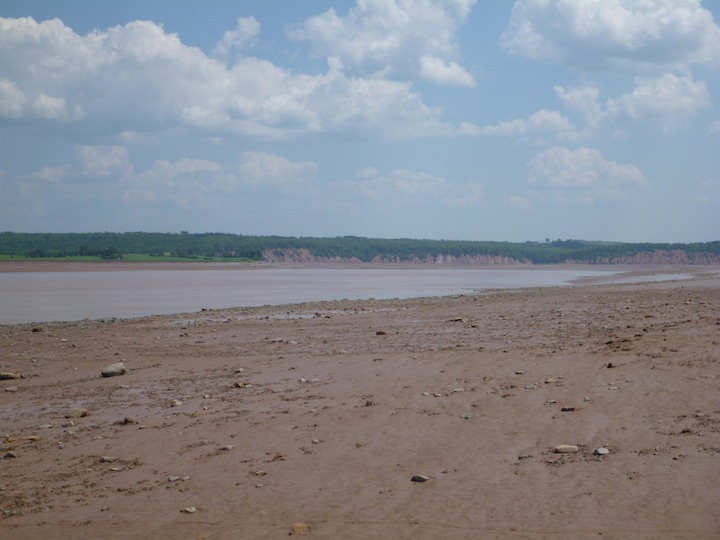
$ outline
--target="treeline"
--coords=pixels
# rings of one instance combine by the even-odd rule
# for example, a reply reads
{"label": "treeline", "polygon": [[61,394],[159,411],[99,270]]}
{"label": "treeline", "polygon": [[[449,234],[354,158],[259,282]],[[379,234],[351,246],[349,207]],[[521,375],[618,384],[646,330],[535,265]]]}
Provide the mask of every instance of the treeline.
{"label": "treeline", "polygon": [[698,262],[715,263],[720,261],[720,241],[684,244],[656,243],[620,243],[567,240],[515,243],[507,242],[400,239],[378,239],[350,236],[327,238],[305,237],[249,236],[219,233],[205,233],[199,234],[130,232],[122,233],[26,233],[0,232],[0,255],[33,258],[92,256],[108,259],[116,259],[129,254],[189,258],[238,258],[258,261],[265,259],[266,254],[302,251],[319,260],[396,261],[423,261],[444,258],[501,257],[521,263],[548,264],[567,262],[604,263],[628,261],[641,256],[660,253],[675,254],[679,262]]}

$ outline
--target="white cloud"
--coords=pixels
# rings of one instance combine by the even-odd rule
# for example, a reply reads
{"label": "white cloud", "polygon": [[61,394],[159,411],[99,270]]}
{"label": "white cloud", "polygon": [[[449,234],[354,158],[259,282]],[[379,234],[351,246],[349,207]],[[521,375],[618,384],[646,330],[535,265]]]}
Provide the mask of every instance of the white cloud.
{"label": "white cloud", "polygon": [[27,99],[24,94],[17,86],[14,82],[6,79],[0,79],[0,117],[8,118],[12,119],[21,117],[23,115]]}
{"label": "white cloud", "polygon": [[[39,23],[30,18],[0,20],[0,63],[3,67],[3,77],[0,81],[0,115],[20,120],[38,118],[51,122],[74,122],[97,133],[110,135],[157,132],[178,129],[209,136],[230,135],[277,139],[308,132],[367,130],[385,137],[411,137],[448,132],[449,128],[440,121],[442,110],[425,105],[408,83],[350,77],[343,74],[340,62],[330,62],[327,74],[315,75],[296,74],[259,58],[241,56],[230,66],[182,43],[177,35],[166,33],[162,27],[147,21],[137,21],[81,36],[56,19]],[[429,4],[425,12],[455,13]],[[242,18],[241,28],[253,35],[252,23]],[[240,34],[228,38],[228,45],[237,46]],[[456,77],[462,74],[448,65]]]}
{"label": "white cloud", "polygon": [[280,156],[263,152],[245,152],[241,155],[242,161],[238,170],[239,182],[254,189],[269,189],[288,193],[303,185],[307,180],[319,170],[313,162],[292,162]]}
{"label": "white cloud", "polygon": [[483,199],[483,192],[481,187],[478,183],[470,182],[453,182],[442,177],[419,171],[411,171],[399,169],[383,174],[376,169],[369,167],[358,172],[356,179],[336,183],[337,188],[346,194],[353,194],[372,201],[376,204],[395,207],[409,204],[413,205],[424,204],[439,204],[450,207],[465,207],[477,205]]}
{"label": "white cloud", "polygon": [[501,122],[497,124],[479,127],[471,124],[462,124],[459,130],[461,134],[472,136],[507,136],[518,137],[526,141],[547,143],[547,139],[561,141],[574,141],[582,136],[569,119],[558,112],[542,109],[526,119],[517,119]]}
{"label": "white cloud", "polygon": [[323,58],[334,56],[340,58],[350,72],[366,76],[401,79],[408,79],[416,75],[439,84],[475,85],[472,76],[452,59],[457,50],[456,35],[458,26],[463,23],[477,0],[454,0],[448,1],[426,0],[358,0],[357,5],[348,11],[347,15],[341,17],[334,8],[290,28],[287,33],[291,39],[310,42],[316,55]]}
{"label": "white cloud", "polygon": [[61,182],[67,175],[71,168],[69,164],[53,167],[45,167],[38,171],[30,173],[25,176],[28,180],[53,183]]}
{"label": "white cloud", "polygon": [[689,118],[696,115],[700,109],[707,108],[712,104],[709,90],[703,81],[695,82],[691,76],[679,77],[673,74],[668,73],[659,78],[636,78],[636,88],[630,94],[626,94],[617,99],[609,99],[606,106],[608,115],[615,117],[628,117],[634,120],[645,119],[658,119],[664,131],[671,131],[685,124]]}
{"label": "white cloud", "polygon": [[474,79],[465,69],[455,62],[447,63],[441,59],[433,56],[423,56],[420,60],[420,77],[434,83],[441,84],[452,84],[460,86],[474,87],[475,83]]}
{"label": "white cloud", "polygon": [[720,120],[714,120],[708,127],[708,134],[712,135],[720,133]]}
{"label": "white cloud", "polygon": [[256,44],[260,33],[261,27],[260,23],[253,17],[239,17],[236,22],[237,25],[235,30],[227,31],[224,33],[222,39],[218,42],[213,51],[214,55],[223,58],[227,58],[234,52],[239,53],[247,49],[253,48]]}
{"label": "white cloud", "polygon": [[704,8],[698,0],[518,0],[513,7],[510,23],[501,38],[502,47],[510,53],[531,58],[543,58],[589,69],[616,69],[621,71],[686,69],[693,64],[720,64],[720,29],[713,19],[711,12]]}
{"label": "white cloud", "polygon": [[544,190],[548,198],[565,203],[574,203],[591,204],[599,200],[618,199],[626,199],[631,189],[647,184],[644,174],[634,164],[619,164],[606,159],[599,151],[583,147],[573,150],[556,146],[542,152],[535,156],[529,163],[528,182]]}
{"label": "white cloud", "polygon": [[124,190],[122,201],[129,203],[139,203],[163,205],[172,205],[182,208],[206,208],[220,205],[223,199],[223,194],[233,191],[236,181],[234,175],[227,173],[220,164],[212,161],[184,158],[177,161],[156,160],[149,169],[139,174],[128,176],[122,179]]}
{"label": "white cloud", "polygon": [[83,175],[99,178],[105,178],[114,175],[128,173],[131,169],[127,148],[123,146],[109,145],[76,145],[75,150],[76,159],[80,162]]}
{"label": "white cloud", "polygon": [[506,199],[507,204],[516,208],[524,210],[532,208],[531,200],[527,197],[521,196],[511,196]]}
{"label": "white cloud", "polygon": [[699,111],[712,105],[712,100],[706,84],[702,81],[695,81],[690,75],[678,76],[671,73],[667,73],[659,77],[635,77],[635,86],[632,92],[606,100],[604,104],[600,102],[600,90],[595,86],[589,85],[573,88],[566,88],[562,86],[555,86],[555,91],[569,110],[580,112],[584,117],[589,128],[596,129],[613,121],[622,120],[657,122],[665,132],[673,131],[686,125]]}

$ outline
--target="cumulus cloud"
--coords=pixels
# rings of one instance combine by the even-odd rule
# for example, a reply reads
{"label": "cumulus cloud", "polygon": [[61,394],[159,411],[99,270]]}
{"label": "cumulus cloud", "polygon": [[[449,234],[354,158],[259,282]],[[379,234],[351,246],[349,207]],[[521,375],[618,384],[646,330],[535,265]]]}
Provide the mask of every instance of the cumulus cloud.
{"label": "cumulus cloud", "polygon": [[574,141],[582,136],[569,119],[558,112],[542,109],[526,119],[515,119],[501,122],[497,124],[480,127],[465,123],[460,126],[460,133],[469,136],[506,136],[517,137],[524,141],[545,143],[549,140],[566,141]]}
{"label": "cumulus cloud", "polygon": [[591,204],[600,200],[628,198],[629,190],[646,184],[647,180],[638,167],[632,164],[619,164],[605,158],[598,150],[582,147],[575,150],[556,146],[539,153],[529,163],[529,183],[545,191],[553,199],[561,202]]}
{"label": "cumulus cloud", "polygon": [[287,193],[304,184],[306,180],[317,172],[317,166],[311,162],[292,162],[278,155],[262,152],[244,152],[241,156],[242,162],[238,169],[240,182],[254,189],[272,189]]}
{"label": "cumulus cloud", "polygon": [[222,39],[216,45],[213,51],[214,55],[224,59],[226,59],[234,53],[240,53],[245,50],[253,48],[257,43],[261,28],[260,23],[253,17],[239,17],[236,22],[236,29],[224,32]]}
{"label": "cumulus cloud", "polygon": [[333,8],[288,29],[287,34],[291,39],[308,42],[317,56],[323,58],[334,56],[340,58],[350,72],[366,76],[406,80],[417,75],[437,84],[474,85],[473,77],[453,59],[457,51],[456,33],[458,28],[468,16],[476,0],[385,0],[358,0],[357,5],[342,16]]}
{"label": "cumulus cloud", "polygon": [[482,188],[478,183],[470,182],[453,182],[443,177],[420,171],[412,171],[401,169],[394,170],[386,174],[374,168],[369,167],[358,172],[356,179],[341,182],[338,186],[346,193],[350,193],[382,205],[396,206],[410,204],[440,204],[450,207],[461,207],[474,206],[482,200],[483,194]]}
{"label": "cumulus cloud", "polygon": [[[0,63],[3,67],[0,82],[0,116],[17,120],[40,119],[49,122],[68,122],[109,135],[158,132],[163,130],[178,129],[210,136],[234,135],[272,139],[286,138],[301,133],[364,130],[389,137],[421,136],[447,130],[441,121],[441,109],[426,106],[408,83],[350,77],[341,72],[342,63],[330,63],[327,73],[316,75],[297,74],[255,57],[241,56],[230,65],[182,43],[177,35],[166,33],[162,26],[148,21],[137,21],[81,36],[57,19],[37,23],[33,18],[10,19],[0,17]],[[238,28],[222,39],[218,51],[222,53],[247,46],[260,29],[251,19],[241,19]],[[450,13],[458,12],[429,5],[425,8]],[[448,62],[445,69],[457,76],[459,72]]]}
{"label": "cumulus cloud", "polygon": [[71,168],[70,164],[65,164],[54,167],[45,167],[40,170],[27,174],[25,178],[32,181],[55,183],[61,182],[67,175]]}
{"label": "cumulus cloud", "polygon": [[501,38],[501,46],[510,53],[530,58],[547,59],[589,69],[614,69],[622,71],[669,70],[686,69],[693,64],[720,64],[720,27],[714,22],[711,12],[703,8],[699,0],[518,0],[514,5],[508,26]]}
{"label": "cumulus cloud", "polygon": [[75,154],[84,175],[99,178],[105,178],[113,175],[127,173],[131,168],[127,148],[123,146],[111,145],[77,145],[75,148]]}
{"label": "cumulus cloud", "polygon": [[649,121],[658,123],[664,131],[672,131],[682,127],[701,110],[711,106],[712,102],[709,89],[703,81],[695,81],[691,75],[678,76],[669,72],[659,77],[635,77],[635,88],[630,92],[600,103],[600,90],[594,86],[584,86],[575,88],[555,87],[555,91],[569,109],[582,113],[588,125],[592,128],[597,128],[604,122],[618,120]]}

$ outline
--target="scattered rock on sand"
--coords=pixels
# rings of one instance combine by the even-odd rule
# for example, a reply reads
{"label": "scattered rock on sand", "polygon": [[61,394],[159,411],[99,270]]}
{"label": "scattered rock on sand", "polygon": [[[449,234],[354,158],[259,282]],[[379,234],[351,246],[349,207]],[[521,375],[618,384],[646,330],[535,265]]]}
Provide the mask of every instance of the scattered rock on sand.
{"label": "scattered rock on sand", "polygon": [[423,475],[414,475],[411,477],[411,481],[414,482],[421,483],[430,480],[430,477]]}
{"label": "scattered rock on sand", "polygon": [[181,400],[175,399],[174,401],[173,399],[170,405],[171,407],[175,407],[183,405],[183,403]]}
{"label": "scattered rock on sand", "polygon": [[85,417],[89,415],[88,410],[84,408],[74,408],[70,410],[65,414],[65,418],[78,418]]}
{"label": "scattered rock on sand", "polygon": [[290,531],[290,535],[308,535],[310,532],[310,526],[304,523],[298,523],[294,523],[291,527]]}
{"label": "scattered rock on sand", "polygon": [[608,455],[610,452],[608,448],[604,447],[599,447],[594,450],[593,454],[597,456],[601,456]]}
{"label": "scattered rock on sand", "polygon": [[22,375],[14,374],[16,373],[4,372],[0,372],[0,380],[7,380],[20,379]]}
{"label": "scattered rock on sand", "polygon": [[9,451],[4,454],[3,459],[10,459],[17,458],[18,456],[15,452],[11,451]]}
{"label": "scattered rock on sand", "polygon": [[190,514],[193,513],[197,512],[197,508],[193,506],[188,506],[190,507],[183,508],[181,511],[181,512]]}
{"label": "scattered rock on sand", "polygon": [[579,452],[579,447],[575,445],[566,445],[562,444],[564,445],[559,445],[554,448],[554,452],[557,453],[575,453]]}
{"label": "scattered rock on sand", "polygon": [[111,377],[123,375],[126,373],[126,368],[123,362],[119,362],[107,366],[101,370],[102,377]]}

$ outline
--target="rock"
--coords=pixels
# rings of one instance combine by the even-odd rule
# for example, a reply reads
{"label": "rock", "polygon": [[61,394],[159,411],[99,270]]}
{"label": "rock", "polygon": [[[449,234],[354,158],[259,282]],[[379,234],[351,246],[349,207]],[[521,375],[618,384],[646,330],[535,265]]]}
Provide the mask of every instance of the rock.
{"label": "rock", "polygon": [[237,381],[234,383],[234,387],[239,388],[245,388],[247,385],[247,383],[242,381]]}
{"label": "rock", "polygon": [[4,454],[3,459],[10,459],[17,458],[18,456],[15,452],[11,451],[9,451]]}
{"label": "rock", "polygon": [[220,448],[221,451],[227,451],[231,450],[235,448],[235,445],[229,444],[221,447]]}
{"label": "rock", "polygon": [[87,409],[83,408],[73,408],[65,414],[65,418],[78,418],[85,417],[89,415]]}
{"label": "rock", "polygon": [[579,452],[579,447],[575,445],[559,445],[554,448],[554,452],[557,453],[575,453]]}
{"label": "rock", "polygon": [[466,413],[461,416],[462,419],[467,420],[477,416],[476,414],[470,413]]}
{"label": "rock", "polygon": [[45,331],[44,327],[40,326],[36,327],[35,326],[32,330],[33,333],[40,333]]}
{"label": "rock", "polygon": [[7,392],[15,392],[19,391],[19,387],[17,386],[9,386],[5,388],[6,393]]}
{"label": "rock", "polygon": [[112,456],[103,456],[98,460],[102,463],[111,463],[117,460],[117,458]]}
{"label": "rock", "polygon": [[22,375],[14,374],[16,373],[4,372],[0,372],[0,380],[7,380],[20,379]]}
{"label": "rock", "polygon": [[183,405],[183,402],[180,400],[175,399],[174,401],[173,399],[170,405],[171,407],[175,407]]}
{"label": "rock", "polygon": [[562,407],[561,410],[561,412],[573,412],[575,411],[575,407]]}
{"label": "rock", "polygon": [[193,506],[188,506],[190,507],[183,508],[181,511],[181,512],[190,514],[193,513],[197,512],[197,508]]}
{"label": "rock", "polygon": [[290,531],[290,535],[308,535],[311,529],[309,525],[303,523],[297,522],[299,523],[294,523],[291,527]]}
{"label": "rock", "polygon": [[101,370],[102,377],[111,377],[123,375],[127,372],[123,362],[119,362],[107,366]]}
{"label": "rock", "polygon": [[517,375],[523,375],[524,373],[524,371],[520,370],[516,370],[515,373]]}
{"label": "rock", "polygon": [[411,481],[414,482],[421,483],[430,480],[430,477],[423,475],[414,475],[411,477]]}
{"label": "rock", "polygon": [[599,447],[594,450],[593,454],[597,456],[601,456],[608,455],[610,452],[608,448],[604,447]]}
{"label": "rock", "polygon": [[38,426],[38,429],[43,430],[49,429],[52,428],[53,425],[50,423],[45,423],[47,424],[42,424]]}
{"label": "rock", "polygon": [[377,332],[376,330],[376,335],[381,336],[386,335],[386,332],[382,330],[378,330]]}
{"label": "rock", "polygon": [[538,385],[533,383],[534,384],[529,384],[525,386],[525,389],[532,390],[536,390],[538,389]]}

